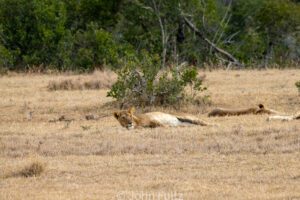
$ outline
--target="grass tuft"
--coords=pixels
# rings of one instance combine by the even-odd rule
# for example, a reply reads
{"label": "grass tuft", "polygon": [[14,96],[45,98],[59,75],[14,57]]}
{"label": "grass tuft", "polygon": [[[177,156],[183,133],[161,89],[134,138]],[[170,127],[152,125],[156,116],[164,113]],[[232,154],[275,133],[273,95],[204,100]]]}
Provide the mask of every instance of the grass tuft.
{"label": "grass tuft", "polygon": [[45,165],[43,163],[36,161],[34,162],[33,162],[29,165],[26,166],[17,172],[12,174],[12,176],[19,177],[36,177],[41,175],[45,170]]}

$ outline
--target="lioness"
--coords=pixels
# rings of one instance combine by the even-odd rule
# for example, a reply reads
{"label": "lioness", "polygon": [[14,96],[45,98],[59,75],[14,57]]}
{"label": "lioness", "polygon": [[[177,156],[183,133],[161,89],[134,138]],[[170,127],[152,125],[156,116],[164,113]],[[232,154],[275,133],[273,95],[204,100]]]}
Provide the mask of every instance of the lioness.
{"label": "lioness", "polygon": [[276,115],[268,117],[267,121],[275,120],[290,121],[295,120],[299,120],[300,118],[300,112],[295,115]]}
{"label": "lioness", "polygon": [[232,109],[216,108],[214,109],[210,112],[208,114],[209,117],[220,116],[229,116],[238,115],[255,114],[279,114],[279,112],[269,109],[265,108],[263,104],[260,104],[256,107],[240,109]]}
{"label": "lioness", "polygon": [[161,126],[178,126],[191,124],[205,126],[210,125],[212,125],[208,123],[193,116],[189,115],[173,115],[161,112],[151,112],[138,115],[134,115],[135,109],[134,107],[130,108],[130,109],[117,112],[114,112],[114,116],[119,122],[122,126],[128,129],[130,129],[142,127],[146,127],[153,128]]}

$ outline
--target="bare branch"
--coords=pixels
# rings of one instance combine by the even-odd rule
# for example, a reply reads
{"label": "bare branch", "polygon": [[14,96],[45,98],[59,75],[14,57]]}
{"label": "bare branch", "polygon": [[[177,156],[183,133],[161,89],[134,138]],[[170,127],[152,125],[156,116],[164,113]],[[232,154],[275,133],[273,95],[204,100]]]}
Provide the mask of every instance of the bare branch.
{"label": "bare branch", "polygon": [[197,29],[193,23],[188,20],[184,15],[183,18],[188,27],[193,30],[196,34],[197,35],[206,42],[216,51],[227,58],[229,61],[234,62],[232,63],[238,66],[241,67],[244,66],[232,55],[228,52],[220,48],[214,43],[207,38]]}
{"label": "bare branch", "polygon": [[225,44],[229,43],[230,44],[232,39],[241,32],[239,31],[238,31],[234,33],[229,36],[225,39],[223,43]]}
{"label": "bare branch", "polygon": [[[232,1],[230,1],[228,6],[227,7],[226,11],[220,23],[220,25],[213,38],[212,42],[218,44],[224,33],[224,25],[223,25],[225,22],[225,27],[227,26],[231,18],[231,14],[230,16],[229,13],[231,7]],[[210,54],[212,51],[212,46],[210,49]]]}

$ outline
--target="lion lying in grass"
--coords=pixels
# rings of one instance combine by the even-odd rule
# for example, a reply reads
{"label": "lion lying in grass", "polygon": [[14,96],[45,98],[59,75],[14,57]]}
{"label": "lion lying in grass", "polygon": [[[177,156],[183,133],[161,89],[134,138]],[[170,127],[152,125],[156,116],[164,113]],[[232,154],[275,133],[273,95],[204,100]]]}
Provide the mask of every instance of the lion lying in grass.
{"label": "lion lying in grass", "polygon": [[300,119],[300,112],[299,112],[295,115],[276,115],[268,117],[267,121],[268,119],[268,121],[275,120],[287,121],[298,120]]}
{"label": "lion lying in grass", "polygon": [[133,107],[132,108],[122,111],[116,112],[115,111],[114,116],[119,122],[122,126],[128,129],[138,128],[142,127],[147,128],[153,128],[163,126],[161,127],[172,126],[196,125],[199,125],[204,126],[213,125],[201,120],[194,116],[188,115],[173,115],[161,112],[151,112],[138,115],[134,114],[135,110]]}
{"label": "lion lying in grass", "polygon": [[232,109],[216,108],[214,109],[210,112],[208,114],[209,117],[222,116],[231,116],[238,115],[255,114],[280,114],[279,112],[269,109],[265,108],[263,104],[260,104],[256,107],[240,109]]}

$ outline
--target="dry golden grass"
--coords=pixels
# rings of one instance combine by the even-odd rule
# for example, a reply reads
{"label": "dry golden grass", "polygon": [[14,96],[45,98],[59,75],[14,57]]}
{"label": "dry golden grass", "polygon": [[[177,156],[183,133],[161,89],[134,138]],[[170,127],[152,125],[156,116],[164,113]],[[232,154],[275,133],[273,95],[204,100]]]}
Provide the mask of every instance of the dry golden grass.
{"label": "dry golden grass", "polygon": [[[110,98],[106,97],[106,90],[92,90],[50,91],[46,88],[49,82],[70,79],[76,80],[80,76],[52,75],[17,75],[0,77],[0,169],[0,199],[116,199],[145,198],[150,195],[157,198],[163,195],[187,199],[300,199],[300,124],[298,120],[287,122],[276,121],[266,122],[267,115],[257,115],[208,118],[206,113],[214,107],[246,107],[262,103],[266,106],[279,111],[293,114],[300,110],[300,99],[295,83],[300,77],[300,70],[269,70],[267,71],[224,71],[200,72],[206,77],[204,83],[210,89],[205,93],[211,95],[212,105],[187,107],[180,111],[190,112],[207,121],[220,124],[220,127],[206,127],[196,126],[173,128],[141,129],[129,131],[121,127],[111,114],[115,109]],[[6,176],[9,171],[18,171],[31,163],[31,156],[36,156],[47,165],[47,169],[39,176],[30,177],[16,176]],[[152,108],[147,110],[161,110],[171,112],[180,112],[176,109]],[[85,115],[99,115],[98,120],[86,120]],[[62,121],[48,122],[62,116],[73,121]]]}
{"label": "dry golden grass", "polygon": [[75,78],[71,78],[60,80],[50,81],[47,86],[50,91],[63,90],[80,90],[89,89],[93,90],[106,89],[110,88],[116,80],[117,76],[114,72],[110,71],[96,71],[91,75],[78,76]]}

